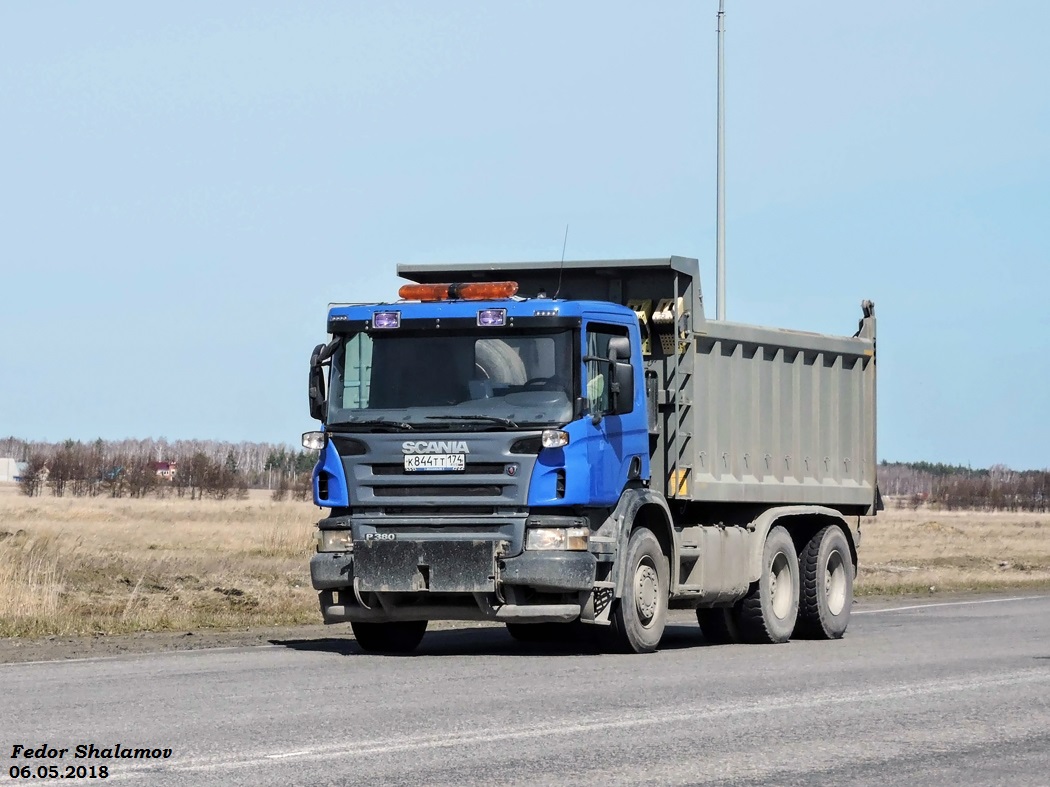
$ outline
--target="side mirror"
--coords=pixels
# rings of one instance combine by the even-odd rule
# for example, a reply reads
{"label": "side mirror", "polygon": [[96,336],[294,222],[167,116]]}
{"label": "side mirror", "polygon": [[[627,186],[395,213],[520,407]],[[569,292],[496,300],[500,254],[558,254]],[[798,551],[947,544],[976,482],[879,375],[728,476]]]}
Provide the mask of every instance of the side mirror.
{"label": "side mirror", "polygon": [[611,413],[617,415],[629,413],[634,409],[634,377],[633,366],[629,363],[614,362],[612,365],[613,379],[611,390]]}
{"label": "side mirror", "polygon": [[630,362],[631,358],[630,342],[628,337],[615,336],[610,338],[608,346],[608,356],[610,363],[612,375],[610,394],[610,401],[611,413],[618,415],[632,412],[634,405],[634,383],[633,368]]}
{"label": "side mirror", "polygon": [[628,337],[613,336],[609,339],[608,348],[608,356],[609,360],[615,362],[619,361],[624,362],[630,362],[630,342]]}
{"label": "side mirror", "polygon": [[308,384],[308,395],[311,418],[320,421],[324,421],[325,409],[325,383],[321,360],[322,353],[325,349],[325,345],[319,344],[315,348],[311,355]]}

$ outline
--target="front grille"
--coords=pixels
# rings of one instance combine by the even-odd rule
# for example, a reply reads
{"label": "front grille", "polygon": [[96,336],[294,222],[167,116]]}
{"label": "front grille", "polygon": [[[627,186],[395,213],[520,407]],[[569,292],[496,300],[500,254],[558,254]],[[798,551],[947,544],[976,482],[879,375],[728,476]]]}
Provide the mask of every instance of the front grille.
{"label": "front grille", "polygon": [[[506,473],[506,465],[502,463],[467,463],[464,471],[448,471],[441,474],[457,478],[472,475],[502,475]],[[415,477],[420,476],[419,472],[406,472],[403,464],[371,464],[373,476],[398,476],[409,475]]]}
{"label": "front grille", "polygon": [[[491,516],[510,507],[520,508],[526,504],[531,471],[536,462],[536,456],[527,454],[512,455],[509,451],[510,444],[522,439],[520,435],[509,435],[496,432],[469,432],[463,440],[470,446],[457,453],[465,460],[461,470],[433,469],[406,471],[404,465],[406,446],[413,448],[429,434],[415,433],[408,442],[403,434],[370,434],[361,436],[362,441],[367,440],[367,453],[342,457],[350,499],[355,509],[388,509],[394,517],[399,508],[411,509],[404,516],[417,516],[424,506],[437,515],[440,509],[448,509],[448,516],[471,516],[465,509],[484,508],[477,516]],[[447,433],[434,433],[435,445],[448,439]]]}
{"label": "front grille", "polygon": [[423,534],[425,537],[438,534],[470,534],[483,535],[495,538],[499,536],[501,532],[490,523],[485,523],[454,525],[439,525],[411,523],[399,523],[395,524],[375,524],[376,533],[393,533],[400,536],[410,533]]}
{"label": "front grille", "polygon": [[[428,517],[441,516],[493,516],[496,512],[495,506],[436,506],[428,505],[424,509]],[[417,506],[385,506],[380,509],[383,514],[390,516],[419,516],[421,509]]]}
{"label": "front grille", "polygon": [[503,487],[496,485],[413,485],[409,486],[373,486],[373,494],[377,497],[498,497],[503,494]]}

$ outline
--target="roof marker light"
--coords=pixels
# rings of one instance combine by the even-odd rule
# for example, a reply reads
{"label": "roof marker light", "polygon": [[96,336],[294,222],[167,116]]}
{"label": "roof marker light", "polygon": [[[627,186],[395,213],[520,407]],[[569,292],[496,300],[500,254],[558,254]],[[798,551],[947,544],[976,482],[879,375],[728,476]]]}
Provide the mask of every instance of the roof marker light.
{"label": "roof marker light", "polygon": [[506,325],[507,317],[507,310],[502,308],[480,309],[477,314],[477,325],[483,327],[501,327]]}
{"label": "roof marker light", "polygon": [[377,312],[373,314],[372,325],[374,329],[395,329],[400,327],[401,315],[399,311],[389,311],[387,312]]}

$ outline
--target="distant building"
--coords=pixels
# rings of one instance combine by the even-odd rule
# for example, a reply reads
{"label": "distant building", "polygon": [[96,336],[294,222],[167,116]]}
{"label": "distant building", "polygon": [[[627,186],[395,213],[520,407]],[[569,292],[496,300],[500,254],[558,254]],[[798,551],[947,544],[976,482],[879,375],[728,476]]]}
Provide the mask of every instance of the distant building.
{"label": "distant building", "polygon": [[170,462],[154,462],[152,466],[157,476],[166,480],[172,480],[175,478],[177,470],[177,462],[172,461]]}
{"label": "distant building", "polygon": [[0,482],[9,482],[18,481],[26,467],[26,463],[17,461],[12,458],[0,458]]}

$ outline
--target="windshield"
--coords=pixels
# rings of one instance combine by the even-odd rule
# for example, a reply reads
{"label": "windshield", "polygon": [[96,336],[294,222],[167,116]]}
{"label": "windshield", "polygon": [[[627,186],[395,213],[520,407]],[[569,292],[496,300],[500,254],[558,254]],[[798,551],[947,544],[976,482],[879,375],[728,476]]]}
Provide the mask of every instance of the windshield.
{"label": "windshield", "polygon": [[328,426],[360,424],[405,429],[503,429],[516,427],[563,425],[572,419],[575,386],[572,330],[543,330],[507,332],[494,337],[491,331],[472,331],[360,333],[348,337],[333,355],[328,412]]}

